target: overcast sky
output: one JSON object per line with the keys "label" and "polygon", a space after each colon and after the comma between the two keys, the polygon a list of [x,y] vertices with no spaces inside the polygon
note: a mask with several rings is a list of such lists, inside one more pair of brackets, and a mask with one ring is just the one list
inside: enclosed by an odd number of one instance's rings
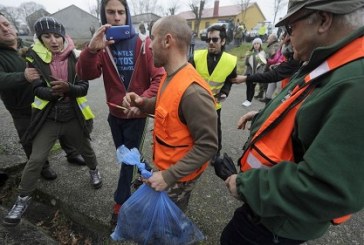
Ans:
{"label": "overcast sky", "polygon": [[[22,3],[31,1],[43,5],[48,12],[53,13],[70,5],[73,4],[83,9],[88,12],[90,12],[91,6],[95,6],[95,0],[32,0],[1,0],[0,5],[18,7]],[[273,14],[274,0],[256,0],[256,1],[261,9],[267,20],[272,21],[274,13]],[[220,0],[220,6],[236,4],[240,0]],[[170,0],[158,0],[158,4],[162,6],[168,6]],[[189,10],[187,6],[181,3],[180,6],[177,10],[177,13],[185,10]],[[278,13],[277,20],[280,17],[285,15],[286,11],[286,6]],[[209,5],[206,7],[212,7],[214,0],[208,0]],[[189,2],[185,0],[186,1],[178,1],[181,2]],[[251,0],[252,3],[255,0]]]}

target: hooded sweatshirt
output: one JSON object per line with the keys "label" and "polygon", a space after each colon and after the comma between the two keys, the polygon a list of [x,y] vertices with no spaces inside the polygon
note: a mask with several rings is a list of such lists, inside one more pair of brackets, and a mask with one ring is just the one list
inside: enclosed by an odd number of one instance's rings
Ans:
{"label": "hooded sweatshirt", "polygon": [[[107,101],[119,105],[121,105],[126,92],[134,92],[141,96],[149,98],[155,96],[158,90],[161,77],[165,72],[163,68],[158,68],[154,67],[152,53],[149,47],[151,41],[149,37],[146,37],[142,40],[135,32],[132,23],[128,6],[125,6],[127,15],[126,25],[129,25],[131,35],[129,39],[122,40],[94,54],[87,48],[81,52],[80,57],[77,63],[77,72],[82,79],[91,80],[98,78],[103,73],[103,77]],[[109,105],[110,113],[114,116],[120,118],[127,118],[123,110]],[[106,20],[104,4],[102,3],[100,14],[102,24],[107,24]]]}

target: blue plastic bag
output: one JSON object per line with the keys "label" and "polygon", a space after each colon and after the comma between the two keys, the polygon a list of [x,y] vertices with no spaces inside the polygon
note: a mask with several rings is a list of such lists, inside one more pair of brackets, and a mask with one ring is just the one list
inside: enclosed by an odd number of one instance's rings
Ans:
{"label": "blue plastic bag", "polygon": [[[166,192],[157,192],[144,183],[122,206],[119,212],[117,226],[111,236],[113,240],[131,240],[139,244],[162,245],[182,245],[193,244],[203,240],[204,236],[197,226],[184,214],[168,196]],[[119,162],[132,165],[137,165],[141,173],[144,178],[149,178],[152,174],[145,169],[144,163],[140,163],[140,152],[136,149],[129,150],[124,146],[120,146],[117,150],[117,157]]]}

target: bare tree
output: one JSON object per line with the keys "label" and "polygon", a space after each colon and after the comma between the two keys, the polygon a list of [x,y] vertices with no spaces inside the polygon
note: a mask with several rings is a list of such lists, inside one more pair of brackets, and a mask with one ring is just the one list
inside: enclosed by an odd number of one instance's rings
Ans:
{"label": "bare tree", "polygon": [[242,19],[241,21],[245,24],[246,20],[245,22],[246,10],[248,9],[250,2],[250,0],[237,0],[237,2],[239,5],[242,12],[243,12]]}
{"label": "bare tree", "polygon": [[95,16],[100,20],[100,16],[101,4],[101,0],[96,0],[95,3],[96,1],[96,5],[93,5],[89,7],[90,13]]}
{"label": "bare tree", "polygon": [[282,8],[283,6],[287,4],[287,0],[274,0],[274,14],[273,23],[277,22],[276,21],[276,18],[278,14],[278,13]]}
{"label": "bare tree", "polygon": [[153,13],[155,12],[158,1],[159,0],[132,0],[134,1],[130,1],[134,15],[136,15],[146,13]]}
{"label": "bare tree", "polygon": [[[35,3],[36,2],[27,2],[20,4],[19,8],[23,13],[23,18],[24,22],[28,27],[28,32],[33,30],[34,21],[31,21],[29,17],[29,16],[33,14],[37,11],[41,9],[45,9],[43,5]],[[40,15],[39,17],[41,17]]]}
{"label": "bare tree", "polygon": [[174,0],[170,0],[169,2],[167,15],[175,15],[177,10],[180,6],[179,5],[179,1]]}
{"label": "bare tree", "polygon": [[199,0],[199,2],[195,0],[194,0],[188,4],[191,10],[195,16],[195,22],[194,31],[195,33],[199,33],[199,28],[203,12],[205,5],[205,0]]}

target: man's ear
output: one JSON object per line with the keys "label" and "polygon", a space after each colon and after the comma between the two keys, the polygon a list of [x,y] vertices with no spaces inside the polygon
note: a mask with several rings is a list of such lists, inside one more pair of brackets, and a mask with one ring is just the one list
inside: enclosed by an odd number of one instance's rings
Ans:
{"label": "man's ear", "polygon": [[333,22],[333,14],[328,12],[320,11],[317,13],[318,17],[318,21],[320,21],[319,32],[324,33],[329,31],[332,26]]}
{"label": "man's ear", "polygon": [[222,46],[224,46],[226,43],[226,38],[222,39],[221,42]]}

